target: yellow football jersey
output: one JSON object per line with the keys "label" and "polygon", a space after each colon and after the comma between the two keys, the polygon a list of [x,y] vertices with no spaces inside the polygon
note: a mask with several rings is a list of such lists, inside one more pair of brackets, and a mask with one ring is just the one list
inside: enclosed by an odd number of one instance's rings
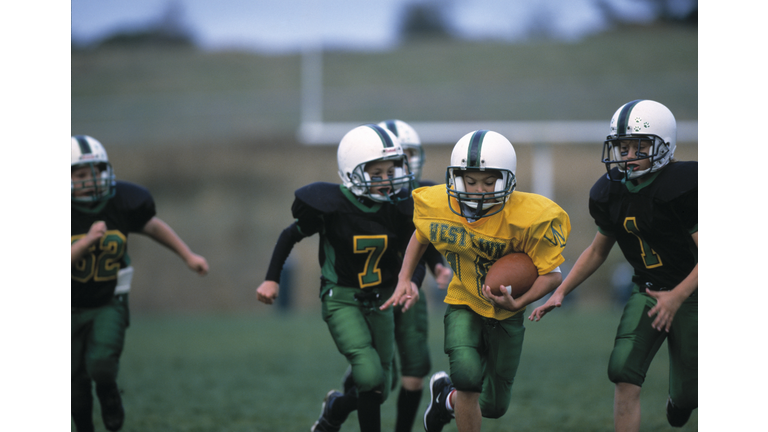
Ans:
{"label": "yellow football jersey", "polygon": [[[471,223],[451,211],[448,206],[445,184],[417,189],[413,192],[416,239],[423,244],[432,243],[446,259],[455,273],[448,287],[445,303],[466,306],[482,316],[502,320],[522,311],[514,312],[496,308],[483,296],[481,291],[487,271],[496,260],[510,252],[523,252],[530,256],[540,275],[549,273],[564,261],[562,253],[571,229],[569,217],[565,211],[548,198],[535,194],[517,191],[511,194],[502,212],[483,218]],[[452,207],[458,209],[458,202],[453,198]]]}

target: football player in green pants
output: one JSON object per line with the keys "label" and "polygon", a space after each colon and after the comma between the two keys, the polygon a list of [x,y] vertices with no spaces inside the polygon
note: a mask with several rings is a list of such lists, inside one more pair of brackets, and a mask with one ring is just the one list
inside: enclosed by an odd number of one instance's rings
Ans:
{"label": "football player in green pants", "polygon": [[621,317],[609,363],[609,379],[615,384],[614,413],[615,430],[621,432],[640,430],[640,392],[650,364],[665,339],[668,345],[670,362],[669,395],[666,405],[668,423],[674,427],[683,427],[698,404],[698,169],[696,161],[678,162],[673,159],[676,146],[676,119],[666,106],[652,100],[636,100],[620,106],[611,120],[609,138],[604,142],[603,159],[608,172],[595,183],[589,194],[589,210],[599,229],[591,244],[580,256],[569,274],[545,304],[534,310],[529,319],[537,321],[556,307],[560,307],[565,296],[583,282],[601,266],[616,242],[634,270],[633,280],[634,288]]}
{"label": "football player in green pants", "polygon": [[[326,394],[320,416],[312,427],[311,431],[338,431],[350,412],[357,410],[360,430],[378,432],[381,428],[380,405],[387,399],[391,385],[391,371],[394,355],[394,316],[391,310],[382,311],[378,308],[393,292],[401,262],[401,256],[413,231],[410,185],[414,178],[408,167],[408,161],[397,138],[384,128],[372,124],[355,127],[341,139],[337,152],[338,166],[342,184],[316,182],[296,190],[292,210],[295,222],[283,231],[277,240],[265,280],[256,290],[258,300],[271,305],[278,296],[281,270],[294,245],[304,238],[316,234],[320,236],[319,260],[322,274],[319,294],[322,305],[322,315],[338,350],[348,360],[357,391],[344,394],[333,389]],[[426,269],[422,264],[412,280],[415,288],[421,284]]]}
{"label": "football player in green pants", "polygon": [[145,188],[128,182],[116,181],[106,151],[100,142],[90,136],[78,135],[71,138],[72,151],[71,170],[72,183],[71,226],[71,316],[72,334],[71,357],[71,410],[73,421],[78,432],[94,431],[92,412],[93,408],[92,381],[100,403],[103,422],[109,431],[118,431],[124,422],[124,411],[117,381],[119,359],[123,349],[126,330],[129,324],[128,295],[133,271],[127,251],[129,233],[144,234],[178,254],[190,269],[203,276],[208,272],[206,259],[194,253],[165,222],[155,216],[155,204],[153,198]]}

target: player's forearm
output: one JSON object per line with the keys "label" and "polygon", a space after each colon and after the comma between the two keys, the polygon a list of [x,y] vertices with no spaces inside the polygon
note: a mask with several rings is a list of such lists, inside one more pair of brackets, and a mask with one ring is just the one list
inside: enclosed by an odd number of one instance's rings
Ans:
{"label": "player's forearm", "polygon": [[153,217],[145,226],[141,232],[154,240],[168,248],[177,254],[186,262],[192,253],[191,249],[186,244],[175,232],[172,228],[163,221],[156,217]]}
{"label": "player's forearm", "polygon": [[690,274],[679,284],[672,290],[674,293],[678,293],[680,297],[684,299],[689,297],[698,287],[698,263],[696,265]]}
{"label": "player's forearm", "polygon": [[[698,287],[698,263],[697,263],[687,277],[679,284],[673,289],[673,292],[679,293],[682,299],[688,298]],[[691,235],[696,247],[698,247],[698,231]]]}
{"label": "player's forearm", "polygon": [[295,244],[304,237],[295,222],[282,231],[275,245],[271,259],[267,271],[265,280],[269,281],[280,282],[280,278],[284,265],[292,250]]}
{"label": "player's forearm", "polygon": [[608,254],[597,253],[591,246],[582,253],[565,279],[555,291],[565,297],[587,279],[605,262]]}
{"label": "player's forearm", "polygon": [[540,299],[554,290],[555,290],[562,281],[562,274],[559,272],[554,272],[538,276],[529,290],[518,299],[526,306]]}
{"label": "player's forearm", "polygon": [[401,269],[399,275],[399,282],[410,282],[418,264],[430,244],[422,244],[417,240],[415,231],[410,240],[405,252]]}
{"label": "player's forearm", "polygon": [[93,242],[88,239],[87,237],[83,237],[71,245],[71,264],[73,265],[84,256],[86,252]]}

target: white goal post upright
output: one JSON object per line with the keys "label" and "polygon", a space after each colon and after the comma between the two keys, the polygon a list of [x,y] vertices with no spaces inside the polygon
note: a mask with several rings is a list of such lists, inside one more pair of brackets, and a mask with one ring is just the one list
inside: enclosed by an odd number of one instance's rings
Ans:
{"label": "white goal post upright", "polygon": [[[553,145],[600,145],[607,134],[608,120],[594,121],[471,121],[420,122],[405,119],[419,134],[422,144],[431,144],[454,145],[459,138],[471,131],[481,129],[493,130],[503,135],[515,145],[533,145],[532,172],[532,192],[554,199]],[[322,117],[322,50],[319,44],[307,46],[302,55],[301,124],[297,133],[298,140],[305,145],[337,145],[343,136],[350,130],[366,122],[377,122],[383,119],[370,119],[357,122],[323,122]],[[698,143],[698,121],[677,121],[677,143]]]}

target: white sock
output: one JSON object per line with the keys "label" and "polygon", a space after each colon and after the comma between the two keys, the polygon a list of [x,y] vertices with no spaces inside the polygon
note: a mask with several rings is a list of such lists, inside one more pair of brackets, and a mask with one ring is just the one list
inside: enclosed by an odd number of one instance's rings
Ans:
{"label": "white sock", "polygon": [[454,408],[450,401],[451,401],[451,397],[456,391],[455,389],[451,391],[446,399],[445,404],[446,407],[448,411],[453,412],[454,410]]}

